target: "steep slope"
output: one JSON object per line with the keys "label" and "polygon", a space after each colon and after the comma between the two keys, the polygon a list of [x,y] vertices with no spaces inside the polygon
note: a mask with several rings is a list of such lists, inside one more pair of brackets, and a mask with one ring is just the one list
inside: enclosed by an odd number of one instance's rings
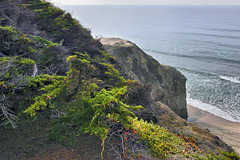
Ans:
{"label": "steep slope", "polygon": [[25,34],[28,34],[36,36],[40,36],[44,38],[52,41],[55,43],[60,43],[64,46],[70,47],[71,49],[80,51],[81,52],[96,53],[100,50],[103,50],[102,44],[93,39],[90,33],[86,28],[82,27],[78,21],[72,18],[70,14],[54,6],[49,2],[38,0],[0,0],[0,25],[4,26],[8,25],[16,28]]}
{"label": "steep slope", "polygon": [[[175,94],[185,90],[185,78],[174,69],[161,66],[150,57],[140,53],[141,57],[129,55],[129,59],[142,66],[141,70],[134,69],[132,73],[141,84],[131,80],[126,80],[128,71],[120,70],[121,74],[114,67],[121,67],[114,57],[105,52],[101,43],[93,39],[88,30],[84,28],[69,14],[43,0],[0,0],[0,114],[0,155],[1,159],[108,159],[177,159],[194,158],[194,156],[208,156],[219,157],[218,149],[231,152],[233,150],[211,134],[206,134],[207,130],[197,132],[198,128],[188,123],[174,113],[166,106],[160,102],[154,102],[159,99],[169,104],[180,103],[175,99],[183,97]],[[152,72],[150,76],[155,84],[149,91],[149,85],[144,85],[149,79],[147,72],[152,69],[160,74],[155,78]],[[209,154],[205,148],[217,153]],[[159,91],[155,91],[155,86],[160,85]],[[207,137],[201,137],[198,133],[203,133]],[[134,48],[139,52],[139,48],[135,46]],[[171,92],[175,97],[171,99]],[[221,154],[220,157],[228,157]],[[181,84],[179,88],[177,83]]]}
{"label": "steep slope", "polygon": [[101,41],[108,53],[109,53],[117,58],[117,69],[127,78],[136,80],[140,83],[149,86],[151,98],[155,101],[160,101],[164,103],[168,106],[177,114],[183,118],[187,120],[186,95],[186,87],[185,89],[186,78],[178,71],[174,68],[169,66],[161,65],[154,59],[150,56],[143,52],[141,49],[131,42],[117,38],[102,38]]}

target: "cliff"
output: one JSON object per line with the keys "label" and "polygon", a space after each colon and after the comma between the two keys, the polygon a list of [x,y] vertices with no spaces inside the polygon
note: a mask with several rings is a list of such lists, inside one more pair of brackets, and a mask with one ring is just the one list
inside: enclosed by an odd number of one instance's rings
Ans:
{"label": "cliff", "polygon": [[[116,56],[116,58],[106,52],[102,44],[91,36],[89,30],[84,27],[68,13],[44,0],[0,0],[0,125],[0,155],[1,159],[96,159],[194,159],[203,159],[210,156],[216,159],[220,157],[225,158],[237,156],[232,149],[205,129],[201,129],[181,118],[171,110],[185,118],[187,117],[185,105],[185,78],[180,73],[171,67],[161,65],[155,60],[140,50],[137,46],[130,42],[114,38],[113,44],[105,45],[106,50]],[[135,79],[139,82],[128,80],[126,78]]]}
{"label": "cliff", "polygon": [[137,46],[133,43],[129,41],[116,38],[101,38],[101,42],[108,53],[117,58],[117,63],[116,67],[120,72],[123,75],[127,78],[135,80],[140,83],[149,86],[150,90],[150,94],[151,98],[155,101],[160,101],[168,106],[177,114],[182,118],[187,119],[186,96],[186,86],[185,88],[186,79],[181,73],[174,68],[169,66],[159,64],[155,59],[145,53]]}

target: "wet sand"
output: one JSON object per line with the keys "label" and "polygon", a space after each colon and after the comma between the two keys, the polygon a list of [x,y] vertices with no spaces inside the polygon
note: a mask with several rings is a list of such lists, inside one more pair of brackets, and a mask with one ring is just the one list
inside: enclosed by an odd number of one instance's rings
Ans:
{"label": "wet sand", "polygon": [[201,110],[192,106],[188,105],[187,107],[188,111],[188,121],[194,123],[198,126],[202,128],[207,128],[210,132],[214,134],[220,138],[226,143],[234,148],[234,150],[240,154],[240,123],[232,122],[224,119],[220,117],[216,116],[212,114]]}

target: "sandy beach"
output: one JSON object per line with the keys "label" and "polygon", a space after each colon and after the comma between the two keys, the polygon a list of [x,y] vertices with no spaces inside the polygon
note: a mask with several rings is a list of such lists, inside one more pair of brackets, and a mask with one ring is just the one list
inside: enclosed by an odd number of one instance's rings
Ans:
{"label": "sandy beach", "polygon": [[188,105],[187,107],[188,111],[188,121],[193,123],[200,127],[205,128],[207,128],[210,132],[214,134],[220,138],[226,143],[234,148],[234,150],[240,154],[240,123],[232,122],[224,119],[220,117],[216,116],[212,114],[201,110],[192,106]]}

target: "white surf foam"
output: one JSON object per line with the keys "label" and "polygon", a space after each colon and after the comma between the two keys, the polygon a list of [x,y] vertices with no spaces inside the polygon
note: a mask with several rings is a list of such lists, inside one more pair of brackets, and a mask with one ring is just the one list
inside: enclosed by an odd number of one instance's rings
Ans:
{"label": "white surf foam", "polygon": [[237,119],[228,113],[220,109],[215,106],[208,104],[202,102],[198,100],[190,98],[191,97],[187,96],[187,104],[191,105],[200,109],[204,111],[206,111],[212,114],[220,117],[233,122],[239,122],[240,124],[240,119]]}
{"label": "white surf foam", "polygon": [[240,80],[236,77],[220,76],[221,79],[233,82],[234,83],[240,83]]}

